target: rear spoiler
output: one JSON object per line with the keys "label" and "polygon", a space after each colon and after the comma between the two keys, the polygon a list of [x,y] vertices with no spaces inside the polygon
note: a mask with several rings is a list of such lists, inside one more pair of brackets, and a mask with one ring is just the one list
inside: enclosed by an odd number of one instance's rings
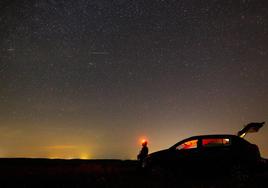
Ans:
{"label": "rear spoiler", "polygon": [[258,130],[266,123],[264,122],[254,122],[247,124],[243,129],[239,131],[237,135],[242,138],[245,137],[245,136],[247,133],[251,133],[258,132]]}

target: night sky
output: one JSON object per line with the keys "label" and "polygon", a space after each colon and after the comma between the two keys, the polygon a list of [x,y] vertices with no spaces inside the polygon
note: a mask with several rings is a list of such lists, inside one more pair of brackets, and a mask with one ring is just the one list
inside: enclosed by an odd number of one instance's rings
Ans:
{"label": "night sky", "polygon": [[[61,158],[106,158],[135,159],[140,147],[139,139],[148,138],[150,152],[169,147],[184,138],[200,134],[228,133],[235,134],[246,124],[253,121],[268,121],[268,3],[264,0],[199,0],[87,0],[1,0],[0,5],[0,157],[38,157]],[[268,125],[264,125],[260,132],[246,136],[249,141],[259,145],[262,156],[268,157]]]}

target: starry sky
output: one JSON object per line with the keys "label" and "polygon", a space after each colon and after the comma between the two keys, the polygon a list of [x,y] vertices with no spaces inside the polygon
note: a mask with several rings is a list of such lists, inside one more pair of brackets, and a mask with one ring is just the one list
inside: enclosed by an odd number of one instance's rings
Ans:
{"label": "starry sky", "polygon": [[[139,139],[148,138],[150,152],[166,148],[183,139],[194,135],[224,133],[236,134],[245,124],[254,121],[268,121],[268,6],[266,1],[258,0],[199,0],[143,0],[139,1],[123,0],[2,0],[0,4],[0,157],[94,158],[135,159],[140,147]],[[247,135],[247,139],[260,147],[262,156],[268,157],[268,129],[265,125],[258,133]]]}

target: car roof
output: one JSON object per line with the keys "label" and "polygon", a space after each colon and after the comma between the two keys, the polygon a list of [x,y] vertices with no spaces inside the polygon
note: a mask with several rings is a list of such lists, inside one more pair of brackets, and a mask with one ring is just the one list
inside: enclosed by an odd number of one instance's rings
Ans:
{"label": "car roof", "polygon": [[230,134],[211,134],[207,135],[201,135],[193,136],[186,139],[196,139],[209,138],[213,138],[217,137],[215,138],[230,137],[238,137],[238,136]]}

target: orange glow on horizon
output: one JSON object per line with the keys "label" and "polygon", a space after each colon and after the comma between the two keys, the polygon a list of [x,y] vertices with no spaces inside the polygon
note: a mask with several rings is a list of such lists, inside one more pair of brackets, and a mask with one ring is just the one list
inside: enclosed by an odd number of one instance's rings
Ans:
{"label": "orange glow on horizon", "polygon": [[55,159],[55,158],[68,159],[90,159],[91,157],[91,156],[88,151],[88,147],[79,145],[51,145],[53,146],[49,146],[43,147],[47,150],[48,154],[48,158]]}
{"label": "orange glow on horizon", "polygon": [[50,155],[46,158],[53,159],[89,159],[91,158],[89,153],[85,152],[81,152],[83,153],[68,154],[70,153],[56,153],[52,154],[54,153],[48,154]]}
{"label": "orange glow on horizon", "polygon": [[87,153],[81,153],[80,155],[80,159],[90,159],[90,155]]}
{"label": "orange glow on horizon", "polygon": [[61,150],[72,149],[76,149],[76,146],[74,145],[53,145],[51,146],[45,146],[44,149],[49,150]]}

